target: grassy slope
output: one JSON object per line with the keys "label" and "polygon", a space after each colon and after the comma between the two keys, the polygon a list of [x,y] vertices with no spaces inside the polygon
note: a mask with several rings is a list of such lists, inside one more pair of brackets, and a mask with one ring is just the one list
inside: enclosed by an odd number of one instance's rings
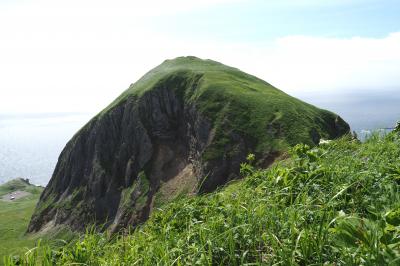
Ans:
{"label": "grassy slope", "polygon": [[29,192],[31,194],[27,196],[10,202],[0,200],[0,265],[3,265],[3,258],[10,256],[23,254],[37,245],[39,241],[44,243],[49,246],[55,248],[74,238],[74,234],[67,229],[63,228],[58,228],[50,233],[49,234],[33,235],[25,235],[31,217],[43,189],[42,187],[38,187],[27,183],[21,179],[14,179],[0,186],[0,197],[16,190]]}
{"label": "grassy slope", "polygon": [[[54,257],[59,265],[75,262],[93,265],[192,265],[237,265],[247,263],[285,265],[400,265],[400,161],[400,136],[392,134],[382,139],[375,136],[363,144],[347,139],[342,139],[311,149],[305,145],[299,145],[292,149],[290,159],[281,162],[266,170],[256,170],[249,164],[242,165],[242,174],[248,178],[229,185],[217,192],[193,198],[182,198],[160,209],[141,227],[126,235],[109,238],[105,234],[88,233],[83,241],[65,247],[56,252],[44,251],[49,258]],[[32,255],[24,260],[33,264],[46,262],[36,262]]]}
{"label": "grassy slope", "polygon": [[19,179],[14,179],[0,186],[0,197],[16,190],[26,191],[32,193],[31,195],[11,202],[7,202],[0,200],[0,258],[6,255],[15,253],[19,253],[26,248],[31,248],[35,245],[36,241],[35,239],[24,236],[29,221],[40,195],[42,188],[30,185]]}
{"label": "grassy slope", "polygon": [[[174,80],[168,85],[175,90],[183,80],[194,83],[197,78],[202,77],[195,91],[187,90],[182,93],[186,101],[195,103],[199,111],[205,115],[214,122],[218,141],[211,146],[204,155],[211,159],[219,156],[226,145],[227,137],[230,131],[238,132],[255,142],[256,151],[280,150],[296,143],[310,143],[309,129],[314,128],[326,138],[326,129],[323,120],[328,117],[335,117],[332,113],[315,107],[290,96],[262,80],[236,69],[211,60],[204,60],[193,57],[181,57],[166,61],[152,70],[131,86],[103,111],[98,116],[104,115],[107,111],[127,100],[131,96],[139,96],[160,84],[165,85],[165,81]],[[265,134],[269,124],[273,133]]]}

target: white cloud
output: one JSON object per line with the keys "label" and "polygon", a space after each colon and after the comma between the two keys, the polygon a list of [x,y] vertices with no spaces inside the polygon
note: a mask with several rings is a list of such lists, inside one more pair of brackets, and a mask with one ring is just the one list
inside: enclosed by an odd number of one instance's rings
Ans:
{"label": "white cloud", "polygon": [[[109,9],[106,1],[73,1],[53,1],[29,2],[25,5],[16,7],[11,4],[0,11],[0,112],[94,111],[99,111],[142,75],[165,59],[185,55],[194,55],[204,58],[210,58],[234,66],[259,77],[288,92],[305,90],[400,86],[400,80],[400,33],[393,33],[383,38],[353,38],[347,39],[321,38],[309,36],[290,36],[265,43],[227,43],[211,40],[195,41],[189,38],[183,39],[158,30],[152,23],[153,16],[163,16],[168,24],[168,16],[174,12],[185,12],[191,9],[203,8],[207,9],[210,5],[223,4],[231,0],[185,1],[181,0],[148,2],[144,5],[137,5],[135,1],[118,1]],[[155,5],[162,8],[154,9]]]}
{"label": "white cloud", "polygon": [[291,8],[289,9],[298,8],[323,8],[327,7],[348,6],[365,5],[378,4],[382,4],[380,0],[322,0],[324,1],[318,0],[287,0],[271,1],[259,0],[260,2],[263,1],[270,7],[279,8]]}
{"label": "white cloud", "polygon": [[344,39],[304,36],[289,36],[277,39],[268,43],[230,43],[212,42],[177,44],[171,52],[175,57],[181,54],[193,54],[205,58],[211,58],[239,68],[247,72],[255,75],[286,91],[291,92],[320,90],[375,89],[400,87],[400,32],[396,32],[382,38],[364,38],[356,37]]}
{"label": "white cloud", "polygon": [[272,61],[273,66],[266,65],[266,71],[260,74],[264,76],[270,74],[272,79],[282,87],[290,90],[345,89],[365,89],[391,87],[400,86],[400,75],[398,75],[400,68],[400,32],[393,33],[383,38],[364,38],[356,37],[347,39],[323,38],[304,36],[291,36],[278,39],[271,50],[266,51],[264,58],[268,61]]}
{"label": "white cloud", "polygon": [[75,16],[92,17],[98,16],[102,17],[125,16],[133,17],[154,16],[172,14],[205,8],[209,8],[213,6],[229,3],[240,2],[245,0],[167,0],[148,0],[144,1],[138,0],[83,0],[71,0],[67,1],[51,0],[29,0],[27,1],[17,1],[13,4],[6,5],[8,15],[31,16],[43,16],[43,15],[56,17],[60,16],[77,17]]}

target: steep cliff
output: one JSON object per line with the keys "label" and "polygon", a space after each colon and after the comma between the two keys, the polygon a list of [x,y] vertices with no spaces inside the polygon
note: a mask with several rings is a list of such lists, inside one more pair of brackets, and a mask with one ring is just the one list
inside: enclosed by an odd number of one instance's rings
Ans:
{"label": "steep cliff", "polygon": [[180,194],[209,192],[237,177],[240,164],[249,152],[255,153],[258,164],[265,166],[288,147],[300,142],[311,144],[317,144],[320,138],[335,138],[349,132],[349,126],[337,115],[317,108],[294,98],[253,76],[211,60],[203,60],[193,57],[183,57],[172,60],[168,60],[148,73],[130,87],[109,106],[85,125],[67,144],[60,156],[52,178],[41,196],[27,231],[33,232],[61,224],[66,225],[75,230],[82,230],[92,222],[114,231],[129,225],[134,226],[146,220],[152,209]]}

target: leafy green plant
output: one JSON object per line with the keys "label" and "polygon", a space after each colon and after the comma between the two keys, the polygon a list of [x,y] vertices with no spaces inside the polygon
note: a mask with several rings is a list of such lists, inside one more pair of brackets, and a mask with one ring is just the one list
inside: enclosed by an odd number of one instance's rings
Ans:
{"label": "leafy green plant", "polygon": [[[37,254],[20,254],[22,265],[39,265],[50,262],[54,265],[79,264],[94,265],[400,265],[400,238],[399,213],[400,199],[398,175],[400,152],[400,138],[395,132],[383,137],[374,135],[363,144],[348,137],[313,147],[299,144],[291,150],[289,159],[276,163],[267,169],[258,169],[252,165],[252,155],[241,166],[242,180],[233,182],[216,192],[195,197],[181,197],[155,211],[147,222],[127,233],[114,236],[89,230],[80,240],[57,249],[52,249],[41,246],[34,250]],[[10,256],[6,261],[6,265],[16,265]]]}
{"label": "leafy green plant", "polygon": [[398,122],[397,123],[394,129],[394,132],[399,133],[400,131],[400,121]]}

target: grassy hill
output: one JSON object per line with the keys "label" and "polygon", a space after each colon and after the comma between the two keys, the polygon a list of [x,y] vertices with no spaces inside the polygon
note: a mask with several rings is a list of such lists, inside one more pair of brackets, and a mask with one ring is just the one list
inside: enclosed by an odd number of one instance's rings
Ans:
{"label": "grassy hill", "polygon": [[258,165],[267,166],[290,147],[300,143],[315,145],[322,138],[333,139],[349,133],[349,125],[337,115],[311,105],[292,97],[262,80],[236,69],[211,60],[204,60],[193,57],[181,57],[166,61],[146,74],[99,114],[90,121],[69,141],[60,155],[53,174],[41,197],[28,228],[28,232],[38,232],[50,225],[66,225],[77,231],[85,231],[84,225],[91,223],[115,232],[129,225],[142,223],[157,206],[184,193],[191,194],[211,192],[230,181],[239,178],[240,163],[244,161],[248,153],[254,153]]}
{"label": "grassy hill", "polygon": [[[27,179],[17,178],[0,185],[0,265],[4,264],[3,258],[18,256],[24,256],[32,251],[41,243],[48,247],[55,248],[63,245],[77,236],[67,228],[60,227],[48,233],[34,234],[26,234],[27,228],[33,212],[43,190],[43,187],[31,185]],[[16,199],[10,200],[11,195]]]}
{"label": "grassy hill", "polygon": [[[273,150],[279,150],[301,142],[311,144],[309,129],[314,128],[323,138],[333,133],[326,129],[331,127],[326,120],[330,117],[337,117],[333,113],[315,107],[291,96],[276,88],[267,82],[240,70],[209,59],[205,60],[192,56],[187,56],[164,61],[162,64],[153,69],[132,85],[113,102],[98,115],[101,116],[107,113],[108,111],[126,101],[131,97],[139,97],[158,86],[168,85],[170,90],[177,90],[188,103],[195,103],[201,113],[205,115],[215,123],[216,135],[221,134],[220,141],[211,147],[205,155],[206,159],[217,157],[223,150],[229,139],[227,135],[231,132],[239,132],[257,142],[255,151],[260,152],[266,149]],[[194,87],[190,89],[180,86],[179,82],[185,81]],[[344,132],[347,125],[344,121],[341,125]]]}
{"label": "grassy hill", "polygon": [[[25,236],[25,234],[30,219],[43,188],[31,185],[23,179],[14,179],[4,184],[0,185],[0,258],[8,254],[21,253],[24,249],[35,247],[36,240]],[[12,201],[2,199],[6,195],[16,191],[22,191],[30,193],[26,196]],[[1,265],[2,259],[0,259],[0,263]]]}
{"label": "grassy hill", "polygon": [[[88,265],[260,265],[400,265],[400,137],[396,132],[383,137],[373,136],[363,144],[347,137],[312,148],[303,144],[295,146],[290,152],[287,159],[275,164],[270,169],[257,169],[252,166],[253,156],[248,156],[248,163],[242,164],[240,173],[247,178],[232,183],[213,193],[196,197],[183,197],[158,209],[145,224],[134,230],[112,236],[103,233],[89,232],[79,241],[57,250],[45,248],[22,258],[20,262],[33,265],[82,263]],[[38,261],[36,255],[42,255]],[[11,259],[8,264],[13,265]]]}

